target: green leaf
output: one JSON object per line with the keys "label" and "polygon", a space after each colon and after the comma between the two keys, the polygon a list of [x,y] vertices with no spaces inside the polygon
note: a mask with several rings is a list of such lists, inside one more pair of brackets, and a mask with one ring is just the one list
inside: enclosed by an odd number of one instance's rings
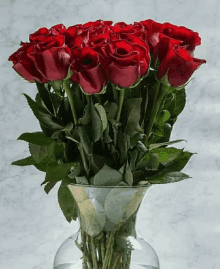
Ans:
{"label": "green leaf", "polygon": [[170,114],[168,110],[163,110],[159,116],[158,114],[158,118],[156,122],[155,123],[156,125],[160,125],[167,121],[170,117]]}
{"label": "green leaf", "polygon": [[[86,233],[93,237],[100,234],[100,232],[102,232],[106,222],[106,218],[105,213],[103,207],[99,202],[99,200],[94,201],[93,197],[88,197],[90,196],[88,192],[86,192],[86,189],[81,187],[82,186],[73,185],[69,184],[68,187],[70,190],[77,204],[81,222]],[[100,193],[101,190],[96,190]]]}
{"label": "green leaf", "polygon": [[113,162],[112,160],[103,156],[98,155],[96,154],[92,154],[90,159],[90,163],[91,167],[93,173],[95,174],[103,167],[105,163],[109,166],[111,166]]}
{"label": "green leaf", "polygon": [[70,122],[74,122],[74,121],[71,109],[69,102],[68,97],[63,97],[59,108],[58,115],[62,118],[63,124],[64,125],[68,124]]}
{"label": "green leaf", "polygon": [[80,174],[81,168],[81,167],[80,163],[76,162],[74,163],[72,164],[74,165],[72,165],[70,170],[70,174],[68,174],[68,177],[72,179],[73,179]]}
{"label": "green leaf", "polygon": [[124,179],[125,183],[126,183],[130,186],[132,186],[133,182],[133,175],[129,164],[127,160],[127,162],[126,167],[124,175]]}
{"label": "green leaf", "polygon": [[151,144],[149,147],[149,149],[150,151],[154,149],[158,148],[165,145],[169,145],[180,142],[185,141],[187,141],[182,139],[180,140],[176,140],[168,142],[160,143]]}
{"label": "green leaf", "polygon": [[73,220],[76,220],[78,216],[77,213],[78,209],[77,208],[77,204],[70,191],[68,187],[67,186],[67,180],[64,179],[61,184],[58,191],[58,201],[61,209],[67,221],[70,222]]}
{"label": "green leaf", "polygon": [[11,165],[24,166],[32,165],[36,163],[35,162],[32,156],[29,156],[23,159],[18,160],[11,163]]}
{"label": "green leaf", "polygon": [[125,162],[119,170],[119,171],[123,176],[125,171],[126,165],[126,164]]}
{"label": "green leaf", "polygon": [[130,140],[130,148],[132,148],[139,142],[137,141],[143,140],[146,135],[145,134],[137,133],[131,137]]}
{"label": "green leaf", "polygon": [[32,133],[24,133],[17,138],[17,140],[22,140],[36,145],[43,146],[47,146],[52,143],[53,143],[53,139],[50,138],[45,136],[43,132],[36,132]]}
{"label": "green leaf", "polygon": [[29,144],[29,150],[31,154],[31,155],[36,163],[37,163],[41,162],[44,158],[48,156],[54,159],[55,159],[54,153],[55,141],[47,146],[41,146],[30,143]]}
{"label": "green leaf", "polygon": [[84,113],[83,117],[79,119],[78,123],[83,125],[87,125],[88,124],[91,122],[91,111],[90,104],[88,104],[85,106]]}
{"label": "green leaf", "polygon": [[128,150],[130,145],[129,146],[130,139],[129,135],[126,134],[121,131],[121,128],[118,133],[118,137],[117,142],[119,150],[120,156],[120,165],[122,165],[127,159]]}
{"label": "green leaf", "polygon": [[191,177],[184,173],[180,172],[170,172],[166,173],[159,173],[154,176],[150,177],[151,178],[146,178],[148,182],[150,182],[152,184],[164,184],[177,182],[186,179],[191,178]]}
{"label": "green leaf", "polygon": [[76,176],[75,178],[76,182],[76,184],[87,185],[89,185],[89,183],[86,177],[85,176],[79,177]]}
{"label": "green leaf", "polygon": [[159,156],[159,162],[165,166],[167,165],[171,162],[175,160],[183,151],[183,149],[179,149],[172,147],[168,148],[158,148],[153,150],[153,152],[158,154]]}
{"label": "green leaf", "polygon": [[40,184],[42,185],[46,183],[48,183],[44,188],[46,193],[48,194],[49,192],[56,183],[61,180],[65,178],[70,170],[71,167],[77,164],[73,162],[70,163],[60,164],[55,165],[51,165],[47,167],[45,180]]}
{"label": "green leaf", "polygon": [[114,186],[118,184],[119,182],[123,180],[122,174],[116,170],[114,169],[113,169],[105,164],[101,170],[94,176],[94,185],[99,186]]}
{"label": "green leaf", "polygon": [[123,181],[122,181],[118,184],[116,185],[119,186],[130,186],[127,184]]}
{"label": "green leaf", "polygon": [[141,159],[139,163],[138,163],[136,168],[139,169],[151,170],[155,171],[158,170],[159,164],[159,155],[156,153],[147,152],[143,158]]}
{"label": "green leaf", "polygon": [[124,119],[124,123],[125,129],[124,127],[124,132],[132,136],[136,133],[139,132],[143,133],[143,131],[140,126],[139,124],[140,118],[140,114],[142,98],[134,98],[127,100],[124,104],[124,113],[123,117]]}
{"label": "green leaf", "polygon": [[105,110],[103,106],[97,103],[93,106],[97,109],[97,113],[98,112],[102,122],[102,133],[107,127],[108,122]]}
{"label": "green leaf", "polygon": [[169,162],[167,162],[165,167],[161,172],[165,173],[166,172],[170,172],[181,171],[185,166],[186,165],[193,154],[197,154],[196,153],[192,153],[185,151],[187,152],[182,152],[179,156]]}
{"label": "green leaf", "polygon": [[33,112],[35,116],[39,121],[42,124],[46,127],[53,130],[59,130],[63,128],[63,126],[58,123],[58,120],[43,107],[38,104],[34,101],[27,95],[23,93],[27,100],[29,105]]}
{"label": "green leaf", "polygon": [[47,88],[46,88],[44,83],[39,83],[39,82],[35,80],[35,84],[36,83],[39,94],[43,102],[47,108],[52,114],[54,113],[52,104],[50,96],[50,94]]}
{"label": "green leaf", "polygon": [[57,165],[57,161],[56,160],[51,158],[51,157],[46,156],[45,158],[38,163],[36,162],[33,164],[37,169],[43,172],[46,172],[48,166],[53,165]]}
{"label": "green leaf", "polygon": [[90,97],[91,111],[92,127],[93,137],[92,135],[93,142],[94,142],[98,141],[101,137],[102,133],[102,122],[100,117],[94,106],[91,98]]}
{"label": "green leaf", "polygon": [[55,93],[50,93],[51,99],[54,106],[54,108],[57,114],[59,108],[61,105],[63,97],[61,97]]}
{"label": "green leaf", "polygon": [[82,126],[78,126],[78,133],[80,138],[80,142],[81,142],[84,149],[88,155],[91,155],[92,153],[92,149],[88,134],[86,131],[86,130],[85,126],[81,125]]}
{"label": "green leaf", "polygon": [[180,89],[182,90],[176,90],[176,92],[174,98],[171,103],[169,109],[170,112],[172,116],[172,118],[177,117],[183,110],[185,106],[186,102],[186,97],[185,88]]}
{"label": "green leaf", "polygon": [[41,146],[35,145],[31,143],[29,143],[29,150],[31,154],[31,155],[35,161],[37,163],[41,162],[46,156],[48,156],[52,158],[54,158],[54,152],[55,142],[54,142],[47,146]]}
{"label": "green leaf", "polygon": [[104,108],[106,112],[107,118],[108,120],[113,119],[116,117],[118,107],[116,103],[112,102],[108,102],[104,104]]}
{"label": "green leaf", "polygon": [[135,148],[131,149],[133,150],[129,150],[130,159],[130,163],[132,171],[134,171],[136,162],[138,155],[138,150]]}
{"label": "green leaf", "polygon": [[106,129],[105,130],[103,134],[103,142],[109,144],[107,143],[111,143],[113,141],[110,136],[109,133],[109,124],[108,124]]}
{"label": "green leaf", "polygon": [[39,93],[38,91],[35,97],[35,100],[38,105],[43,106],[44,104],[42,101],[42,100]]}

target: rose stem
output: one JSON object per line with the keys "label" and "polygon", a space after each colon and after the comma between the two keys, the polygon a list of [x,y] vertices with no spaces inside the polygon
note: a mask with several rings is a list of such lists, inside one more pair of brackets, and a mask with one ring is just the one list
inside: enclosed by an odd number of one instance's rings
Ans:
{"label": "rose stem", "polygon": [[96,255],[97,257],[96,252],[96,250],[94,242],[94,237],[90,236],[91,242],[92,256],[93,261],[94,269],[98,269],[97,259]]}
{"label": "rose stem", "polygon": [[127,268],[129,269],[130,268],[131,256],[131,250],[128,251],[127,264]]}
{"label": "rose stem", "polygon": [[106,269],[108,265],[108,261],[111,253],[111,249],[114,241],[114,236],[116,231],[111,231],[113,232],[109,232],[108,244],[107,245],[106,255],[104,260],[103,269]]}
{"label": "rose stem", "polygon": [[111,269],[115,269],[116,266],[119,258],[120,258],[120,254],[118,254],[115,259],[115,260]]}
{"label": "rose stem", "polygon": [[98,245],[97,249],[98,247],[98,252],[99,262],[102,263],[102,259],[101,248],[101,242],[99,239],[97,243]]}
{"label": "rose stem", "polygon": [[101,241],[101,251],[102,259],[102,263],[104,263],[105,255],[105,233],[104,233],[100,241]]}
{"label": "rose stem", "polygon": [[[160,105],[164,96],[165,96],[167,88],[163,87],[163,83],[160,88],[160,82],[156,82],[156,97],[159,94],[159,97],[154,99],[154,103],[152,111],[147,129],[145,133],[146,135],[144,143],[146,146],[147,139],[148,139],[151,132],[151,130],[155,121]],[[161,89],[161,92],[159,93],[159,89]]]}
{"label": "rose stem", "polygon": [[92,266],[93,269],[93,261],[91,255],[92,251],[91,253],[91,248],[89,240],[89,236],[90,235],[86,234],[86,239],[87,247],[88,255],[89,255]]}
{"label": "rose stem", "polygon": [[85,236],[84,232],[83,232],[81,228],[81,237],[83,244],[83,249],[84,247],[83,254],[83,259],[82,266],[83,264],[83,269],[86,269],[86,259],[87,261],[85,253],[86,251]]}
{"label": "rose stem", "polygon": [[113,92],[113,96],[116,104],[118,105],[118,94],[114,84],[112,83],[111,82]]}
{"label": "rose stem", "polygon": [[87,260],[88,264],[86,263],[85,262],[86,266],[86,269],[88,269],[88,265],[89,265],[89,269],[94,269],[91,267],[93,267],[91,258],[90,257],[88,254],[89,254],[87,250],[86,241],[85,231],[84,233],[82,230],[81,228],[81,237],[83,244],[83,252],[81,248],[81,250],[83,253],[83,260],[85,256],[86,259],[84,260]]}
{"label": "rose stem", "polygon": [[101,96],[97,94],[96,95],[95,93],[95,97],[101,106],[102,103],[101,98]]}
{"label": "rose stem", "polygon": [[108,268],[112,268],[109,266],[111,265],[111,261],[113,252],[113,244],[110,249],[110,252],[108,260]]}
{"label": "rose stem", "polygon": [[[120,122],[118,121],[120,121],[120,117],[122,109],[124,99],[125,89],[126,88],[122,88],[120,91],[119,102],[119,104],[117,112],[116,121]],[[117,140],[118,126],[116,126],[116,130],[114,132],[114,142],[116,148]]]}
{"label": "rose stem", "polygon": [[127,256],[127,252],[125,249],[123,252],[123,258],[122,256],[123,260],[123,269],[126,269]]}
{"label": "rose stem", "polygon": [[[70,105],[74,120],[75,126],[77,126],[78,122],[76,112],[74,101],[73,94],[73,90],[71,90],[68,84],[67,80],[64,80],[63,85],[64,89],[66,92]],[[85,153],[83,148],[81,142],[80,145],[78,147],[83,163],[84,167],[87,177],[89,177],[89,170],[85,156]]]}

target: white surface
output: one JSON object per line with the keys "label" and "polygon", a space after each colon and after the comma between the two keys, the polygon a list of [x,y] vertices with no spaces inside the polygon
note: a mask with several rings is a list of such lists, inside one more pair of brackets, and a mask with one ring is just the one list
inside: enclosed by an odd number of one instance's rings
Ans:
{"label": "white surface", "polygon": [[0,98],[0,268],[7,269],[52,269],[54,256],[60,244],[78,228],[78,224],[74,222],[70,224],[66,221],[59,207],[57,200],[57,192],[59,183],[47,196],[40,184],[44,179],[45,173],[38,171],[34,166],[21,167],[11,166],[11,162],[29,156],[28,146],[26,142],[15,140],[24,132],[40,131],[39,124],[29,107],[23,93],[27,94],[34,98],[37,91],[35,83],[31,84],[22,79],[12,68],[12,63],[8,61],[8,57],[19,48],[21,41],[28,42],[29,34],[44,26],[49,28],[55,24],[62,23],[67,27],[72,25],[100,19],[113,21],[113,23],[123,21],[127,23],[148,19],[152,19],[161,23],[166,22],[187,27],[199,33],[203,43],[196,48],[194,57],[208,60],[194,74],[195,79],[190,82],[186,88],[187,102],[184,110],[180,115],[173,129],[171,140],[184,139],[188,141],[173,145],[198,154],[192,157],[183,171],[194,178],[177,183],[154,186],[150,188],[140,208],[137,223],[138,232],[149,241],[156,251],[160,260],[161,269],[220,269],[220,201],[219,197],[220,183],[220,145],[219,141],[220,111],[220,72],[219,68],[220,42],[220,4],[218,0],[157,1],[137,0],[133,1],[125,0],[102,1],[98,0],[73,0],[52,0],[25,1],[19,0],[0,0],[0,63],[1,67],[0,78],[1,83]]}

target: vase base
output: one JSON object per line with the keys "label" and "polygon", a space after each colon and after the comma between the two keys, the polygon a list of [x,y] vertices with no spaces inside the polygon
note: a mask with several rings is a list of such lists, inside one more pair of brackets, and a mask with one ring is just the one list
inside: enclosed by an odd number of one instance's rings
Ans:
{"label": "vase base", "polygon": [[[54,261],[54,265],[53,269],[83,269],[82,262],[82,253],[76,245],[75,241],[77,238],[78,232],[66,239],[63,243],[59,248],[56,254]],[[137,241],[140,246],[140,248],[133,250],[131,254],[131,260],[130,269],[160,269],[158,256],[152,246],[143,238],[137,233]]]}

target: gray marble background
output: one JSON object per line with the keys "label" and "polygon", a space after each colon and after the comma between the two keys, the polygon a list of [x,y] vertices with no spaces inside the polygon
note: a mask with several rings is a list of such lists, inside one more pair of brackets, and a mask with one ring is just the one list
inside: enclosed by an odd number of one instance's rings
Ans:
{"label": "gray marble background", "polygon": [[23,80],[12,68],[12,62],[8,62],[8,57],[19,48],[21,41],[28,42],[29,34],[44,26],[49,28],[55,24],[62,23],[67,27],[72,25],[100,19],[111,20],[115,23],[123,21],[127,23],[148,19],[152,19],[161,23],[166,22],[187,27],[199,33],[202,41],[200,46],[196,47],[194,58],[206,59],[207,63],[202,65],[193,75],[194,79],[186,86],[187,102],[184,110],[180,115],[173,129],[171,140],[184,139],[188,141],[173,145],[195,153],[182,171],[193,178],[178,183],[163,185],[156,185],[150,188],[140,208],[137,223],[137,231],[150,242],[158,254],[162,269],[220,269],[220,200],[219,196],[220,186],[220,145],[219,141],[220,113],[219,61],[220,49],[220,2],[216,0],[155,1],[143,0],[110,0],[106,1],[96,0],[52,0],[40,0],[36,1],[26,0],[0,0],[0,7],[0,80],[1,84],[0,95],[0,269],[52,269],[54,256],[60,244],[78,228],[78,223],[74,222],[70,224],[65,220],[57,200],[57,192],[59,184],[47,195],[40,185],[46,175],[32,166],[22,167],[12,166],[11,162],[29,156],[28,143],[16,140],[23,132],[33,132],[41,130],[38,122],[29,107],[22,93],[26,93],[34,99],[36,92],[36,85]]}

